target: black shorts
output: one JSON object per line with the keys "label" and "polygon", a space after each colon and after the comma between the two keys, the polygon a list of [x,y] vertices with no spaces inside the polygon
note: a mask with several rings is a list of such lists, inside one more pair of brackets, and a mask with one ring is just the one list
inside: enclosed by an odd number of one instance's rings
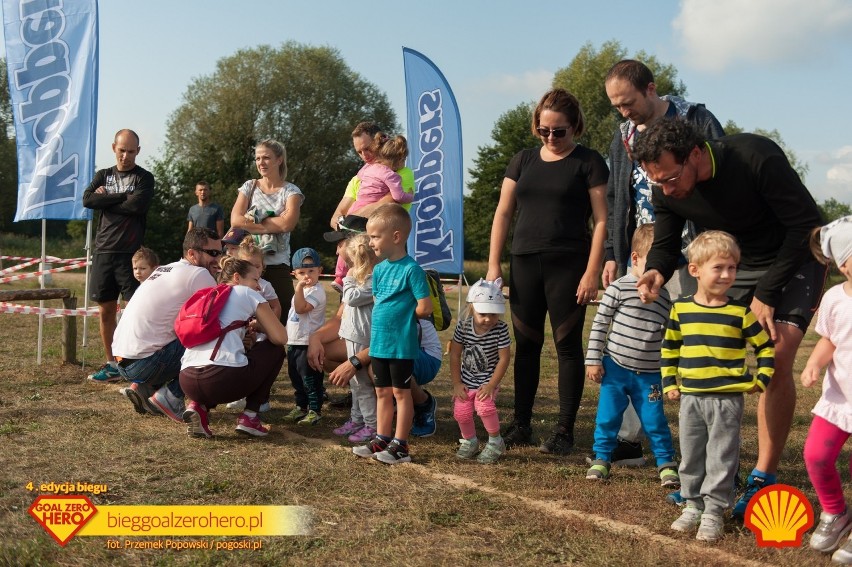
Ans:
{"label": "black shorts", "polygon": [[394,359],[371,357],[371,364],[374,375],[374,383],[376,388],[383,388],[392,387],[396,389],[410,389],[413,376],[414,359]]}
{"label": "black shorts", "polygon": [[103,303],[117,300],[120,294],[125,301],[129,301],[139,285],[133,274],[131,253],[94,253],[90,277],[90,299],[98,303]]}
{"label": "black shorts", "polygon": [[[802,265],[783,288],[781,298],[778,304],[775,308],[774,317],[775,322],[789,324],[805,332],[814,316],[819,305],[828,273],[828,267],[817,262],[813,261]],[[752,299],[757,282],[767,271],[737,270],[736,283],[730,288],[729,295],[734,298],[750,303]]]}

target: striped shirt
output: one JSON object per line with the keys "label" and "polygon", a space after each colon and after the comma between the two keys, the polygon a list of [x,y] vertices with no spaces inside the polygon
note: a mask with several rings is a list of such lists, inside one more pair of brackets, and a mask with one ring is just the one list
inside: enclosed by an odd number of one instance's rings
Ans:
{"label": "striped shirt", "polygon": [[[662,349],[662,359],[661,368],[664,393],[677,388],[683,393],[741,393],[750,391],[756,384],[764,392],[774,372],[774,345],[747,305],[732,299],[724,306],[710,307],[697,304],[691,296],[673,303]],[[746,342],[754,348],[757,365],[757,375],[752,378],[746,363]],[[679,388],[676,380],[678,375],[681,381]]]}
{"label": "striped shirt", "polygon": [[609,284],[597,309],[590,332],[585,362],[586,366],[598,366],[602,364],[602,356],[606,354],[622,367],[638,372],[660,372],[660,349],[671,305],[670,297],[666,289],[661,289],[658,299],[653,304],[644,304],[640,299],[636,285],[637,279],[634,275],[629,274]]}
{"label": "striped shirt", "polygon": [[493,375],[499,360],[499,350],[510,347],[511,342],[507,325],[504,321],[500,321],[493,328],[483,335],[478,335],[474,329],[473,322],[473,316],[460,321],[455,329],[452,341],[462,345],[461,368],[461,379],[463,384],[469,388],[476,389],[488,383]]}

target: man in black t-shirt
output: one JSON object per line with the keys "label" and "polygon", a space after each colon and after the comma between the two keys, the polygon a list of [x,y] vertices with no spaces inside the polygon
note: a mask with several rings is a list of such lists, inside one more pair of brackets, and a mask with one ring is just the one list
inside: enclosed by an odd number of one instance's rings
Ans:
{"label": "man in black t-shirt", "polygon": [[680,255],[682,229],[688,219],[704,229],[723,230],[733,235],[742,250],[735,282],[727,294],[734,299],[744,301],[775,343],[775,373],[766,390],[760,397],[757,414],[759,449],[757,465],[748,477],[746,490],[734,507],[734,515],[742,518],[750,498],[763,487],[777,482],[775,475],[792,422],[796,401],[793,367],[796,352],[819,303],[827,269],[815,261],[808,248],[809,232],[824,223],[816,203],[789,162],[783,150],[770,139],[752,134],[739,134],[708,141],[691,125],[681,120],[662,119],[647,128],[634,147],[634,154],[648,174],[656,218],[654,243],[648,255],[645,273],[636,285],[644,301],[650,302],[675,269]]}
{"label": "man in black t-shirt", "polygon": [[146,216],[153,196],[155,184],[153,174],[135,164],[140,148],[138,135],[133,130],[123,129],[116,134],[112,147],[116,157],[116,166],[98,171],[82,196],[84,207],[101,211],[96,234],[90,281],[90,298],[99,305],[100,333],[107,361],[98,371],[88,376],[89,380],[97,382],[115,382],[121,380],[112,351],[113,336],[117,325],[116,317],[119,293],[128,302],[139,285],[133,274],[131,260],[134,253],[142,246],[146,224]]}

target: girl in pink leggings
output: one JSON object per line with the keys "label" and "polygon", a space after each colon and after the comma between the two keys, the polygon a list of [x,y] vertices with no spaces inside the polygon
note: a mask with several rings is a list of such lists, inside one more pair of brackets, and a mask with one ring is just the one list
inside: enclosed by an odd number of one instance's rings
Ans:
{"label": "girl in pink leggings", "polygon": [[[462,437],[456,456],[463,459],[476,459],[481,463],[494,463],[505,453],[505,444],[500,433],[500,424],[495,399],[501,381],[507,370],[510,359],[510,339],[507,324],[499,319],[505,311],[505,303],[502,293],[502,279],[498,278],[493,282],[480,280],[470,288],[468,296],[468,314],[457,324],[450,347],[451,375],[453,386],[454,416],[459,425]],[[488,442],[480,453],[474,418],[474,410],[479,416],[489,436]]]}
{"label": "girl in pink leggings", "polygon": [[[812,248],[818,259],[835,261],[840,271],[846,278],[845,282],[832,288],[825,293],[819,311],[816,330],[821,337],[814,349],[801,375],[802,384],[808,388],[819,380],[821,370],[827,366],[822,395],[813,410],[814,416],[804,448],[804,457],[809,477],[818,497],[822,510],[819,523],[810,540],[810,547],[818,551],[827,552],[835,550],[852,529],[852,516],[847,507],[836,463],[843,446],[852,433],[852,260],[852,216],[847,216],[816,230],[812,242]],[[852,541],[848,540],[832,556],[833,561],[844,564],[852,564]]]}

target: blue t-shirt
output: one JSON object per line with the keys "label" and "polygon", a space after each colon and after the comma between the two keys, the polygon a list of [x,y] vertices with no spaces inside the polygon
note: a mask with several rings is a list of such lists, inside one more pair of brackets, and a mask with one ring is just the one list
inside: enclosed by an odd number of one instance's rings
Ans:
{"label": "blue t-shirt", "polygon": [[374,305],[372,316],[370,351],[372,357],[395,359],[417,359],[419,351],[418,326],[415,311],[418,301],[429,296],[429,289],[425,273],[412,257],[406,255],[402,259],[392,262],[384,260],[375,267],[373,274],[373,283]]}
{"label": "blue t-shirt", "polygon": [[224,220],[224,213],[222,207],[216,203],[212,203],[205,206],[194,204],[189,210],[187,220],[193,222],[193,227],[206,228],[217,232],[216,222],[220,220]]}

